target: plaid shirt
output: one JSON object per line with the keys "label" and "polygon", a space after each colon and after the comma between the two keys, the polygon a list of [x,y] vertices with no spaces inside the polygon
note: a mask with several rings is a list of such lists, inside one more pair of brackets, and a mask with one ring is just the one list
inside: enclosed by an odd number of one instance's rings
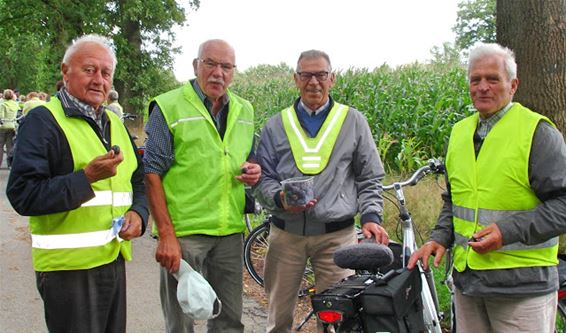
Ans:
{"label": "plaid shirt", "polygon": [[59,92],[59,97],[62,103],[66,107],[74,107],[78,109],[83,115],[94,120],[101,130],[103,128],[101,119],[102,111],[105,107],[101,106],[97,110],[91,106],[81,101],[77,98],[73,96],[69,93],[65,87],[62,87]]}
{"label": "plaid shirt", "polygon": [[483,141],[489,132],[495,125],[507,112],[511,107],[513,103],[509,103],[509,104],[499,111],[494,114],[490,117],[484,120],[480,115],[477,128],[477,134]]}

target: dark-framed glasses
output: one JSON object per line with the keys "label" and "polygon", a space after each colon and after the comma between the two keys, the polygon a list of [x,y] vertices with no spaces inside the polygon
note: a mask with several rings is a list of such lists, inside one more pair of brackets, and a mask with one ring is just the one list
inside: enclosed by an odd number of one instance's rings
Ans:
{"label": "dark-framed glasses", "polygon": [[299,77],[301,81],[310,81],[312,77],[314,77],[319,81],[323,81],[327,80],[330,73],[327,71],[322,71],[318,72],[296,72]]}
{"label": "dark-framed glasses", "polygon": [[216,67],[220,66],[223,72],[228,73],[234,70],[236,66],[236,65],[229,63],[220,63],[215,61],[211,59],[202,59],[198,58],[197,61],[201,62],[205,67],[206,69],[211,70],[215,69]]}

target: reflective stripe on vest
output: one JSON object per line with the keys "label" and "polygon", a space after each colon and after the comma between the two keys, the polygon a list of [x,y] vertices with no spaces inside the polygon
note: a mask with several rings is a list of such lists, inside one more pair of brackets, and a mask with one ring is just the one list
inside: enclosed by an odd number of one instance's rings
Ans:
{"label": "reflective stripe on vest", "polygon": [[296,114],[294,107],[292,106],[282,111],[282,120],[285,132],[288,138],[295,162],[298,169],[305,174],[317,174],[323,171],[327,165],[335,143],[338,137],[340,130],[350,107],[337,103],[335,103],[321,127],[318,134],[313,138],[309,137],[302,128]]}
{"label": "reflective stripe on vest", "polygon": [[115,239],[119,241],[123,241],[115,230],[112,228],[108,230],[74,234],[50,235],[31,235],[32,243],[32,248],[43,249],[61,249],[84,248],[105,245],[111,242]]}
{"label": "reflective stripe on vest", "polygon": [[[225,135],[221,138],[211,116],[189,82],[182,87],[159,95],[155,99],[173,137],[175,160],[171,167],[163,176],[163,184],[168,209],[177,237],[195,234],[221,236],[244,232],[245,226],[242,217],[245,202],[244,185],[234,178],[241,174],[241,165],[245,162],[251,151],[254,131],[253,120],[253,108],[249,102],[227,91],[229,101]],[[157,234],[157,229],[153,223],[152,233]]]}
{"label": "reflective stripe on vest", "polygon": [[550,121],[546,118],[523,107],[515,102],[502,119],[498,121],[485,138],[477,158],[474,149],[473,137],[477,126],[478,113],[459,122],[454,126],[450,139],[446,161],[446,165],[451,187],[455,244],[454,251],[454,266],[460,272],[468,267],[479,270],[517,268],[522,267],[555,265],[558,246],[558,239],[554,238],[540,244],[528,245],[519,242],[505,245],[501,249],[484,254],[477,253],[467,244],[472,235],[492,223],[512,223],[514,214],[529,214],[540,202],[530,187],[528,175],[528,165],[532,140],[536,127],[540,121]]}
{"label": "reflective stripe on vest", "polygon": [[[111,140],[110,145],[120,145],[124,159],[117,167],[117,175],[90,184],[95,197],[83,203],[78,208],[62,212],[30,217],[30,228],[32,236],[32,254],[35,271],[49,271],[87,269],[109,263],[121,253],[126,260],[131,260],[130,241],[123,241],[111,232],[113,218],[124,215],[132,205],[132,190],[131,177],[137,166],[137,158],[129,136],[120,118],[110,111],[104,111],[108,117]],[[45,104],[55,119],[68,142],[73,162],[73,172],[81,170],[96,157],[107,153],[106,148],[88,122],[79,117],[67,117],[57,97],[52,97],[51,101]]]}

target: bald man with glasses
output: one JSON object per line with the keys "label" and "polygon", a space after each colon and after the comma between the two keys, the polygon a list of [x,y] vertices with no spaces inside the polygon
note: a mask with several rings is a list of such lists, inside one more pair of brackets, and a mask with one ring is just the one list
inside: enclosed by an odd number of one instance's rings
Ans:
{"label": "bald man with glasses", "polygon": [[166,331],[171,333],[194,332],[193,321],[183,313],[177,301],[177,281],[173,275],[179,268],[181,259],[185,260],[205,277],[215,291],[222,304],[222,310],[219,316],[208,321],[208,332],[242,333],[244,329],[241,319],[242,313],[243,235],[245,227],[243,217],[245,199],[244,185],[255,185],[261,174],[260,166],[253,162],[254,112],[252,105],[246,100],[232,93],[228,88],[232,81],[235,67],[235,53],[233,48],[224,40],[210,40],[202,43],[193,64],[196,79],[190,81],[182,87],[157,96],[149,105],[150,114],[146,129],[148,136],[144,157],[147,188],[151,211],[155,224],[154,234],[158,236],[156,259],[161,264],[161,302],[165,317]]}
{"label": "bald man with glasses", "polygon": [[[262,131],[256,157],[262,169],[262,176],[254,190],[256,197],[273,216],[265,265],[265,289],[269,301],[267,332],[292,332],[293,315],[303,273],[309,259],[315,271],[316,290],[323,290],[354,272],[339,268],[332,262],[336,248],[357,242],[354,220],[355,215],[360,213],[363,233],[366,238],[375,237],[376,242],[388,244],[388,233],[380,225],[382,220],[383,200],[380,193],[384,170],[367,121],[361,113],[353,108],[334,101],[329,92],[335,81],[328,55],[318,49],[302,52],[298,60],[294,81],[301,94],[293,105],[272,117]],[[314,198],[302,205],[294,206],[287,202],[283,193],[281,182],[287,179],[302,176],[314,177]]]}

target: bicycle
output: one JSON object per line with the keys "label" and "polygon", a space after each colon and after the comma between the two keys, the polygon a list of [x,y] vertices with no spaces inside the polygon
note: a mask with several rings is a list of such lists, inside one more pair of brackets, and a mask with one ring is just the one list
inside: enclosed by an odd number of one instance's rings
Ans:
{"label": "bicycle", "polygon": [[[412,218],[406,205],[403,187],[415,185],[429,173],[440,174],[444,172],[444,166],[437,160],[430,160],[427,165],[420,168],[407,180],[382,187],[384,191],[393,190],[396,198],[399,211],[399,222],[403,231],[402,244],[392,242],[389,248],[374,243],[370,245],[380,247],[380,256],[390,256],[391,260],[387,263],[380,259],[383,263],[381,267],[372,266],[365,268],[359,267],[359,263],[340,263],[340,267],[356,269],[356,273],[323,292],[315,294],[311,297],[313,309],[317,317],[323,324],[325,333],[332,329],[336,332],[397,331],[398,327],[411,325],[406,331],[421,331],[441,333],[440,323],[444,315],[440,312],[432,272],[423,270],[419,263],[418,270],[409,271],[405,268],[410,256],[417,248]],[[358,246],[358,249],[365,248],[363,253],[351,252],[347,254],[357,260],[356,255],[368,255],[367,248]],[[349,246],[343,250],[356,251],[356,247]],[[340,254],[337,250],[335,261]]]}

